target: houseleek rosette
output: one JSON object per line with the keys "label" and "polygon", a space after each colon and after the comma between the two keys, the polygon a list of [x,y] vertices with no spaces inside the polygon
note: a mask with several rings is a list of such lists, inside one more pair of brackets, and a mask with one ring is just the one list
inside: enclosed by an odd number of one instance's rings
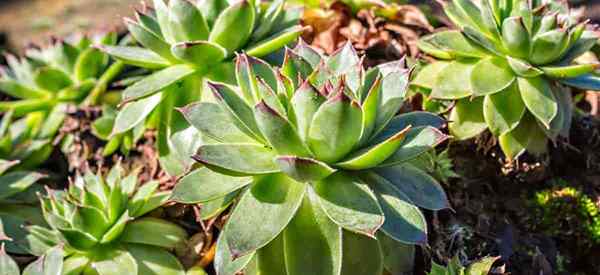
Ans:
{"label": "houseleek rosette", "polygon": [[92,47],[92,43],[110,45],[117,43],[117,33],[108,33],[93,37],[81,37],[71,42],[63,41],[57,41],[44,48],[29,48],[24,57],[18,58],[12,55],[6,55],[8,66],[0,70],[0,92],[10,96],[16,100],[0,102],[0,113],[9,114],[14,119],[4,131],[0,143],[0,156],[21,161],[21,166],[34,167],[47,159],[51,152],[54,139],[66,116],[67,105],[75,105],[95,103],[106,89],[108,84],[122,71],[124,65],[120,62],[109,62],[109,56]]}
{"label": "houseleek rosette", "polygon": [[176,186],[172,199],[184,203],[202,203],[202,216],[209,217],[221,211],[235,199],[239,199],[218,239],[215,266],[218,275],[232,275],[243,269],[249,274],[281,275],[310,274],[340,274],[367,275],[382,274],[383,268],[395,274],[411,267],[414,245],[427,243],[426,222],[418,207],[434,210],[448,208],[448,202],[440,185],[430,175],[407,163],[447,138],[438,130],[445,122],[431,113],[419,112],[396,115],[403,104],[409,73],[402,60],[381,65],[365,71],[352,46],[348,44],[330,57],[324,57],[302,42],[293,50],[287,50],[282,69],[275,69],[258,59],[242,54],[237,60],[236,75],[239,87],[211,82],[213,100],[193,104],[181,109],[188,121],[202,133],[205,142],[192,157],[203,165],[186,176]]}
{"label": "houseleek rosette", "polygon": [[154,181],[138,186],[137,175],[122,176],[120,165],[116,165],[105,177],[88,173],[82,177],[77,177],[65,191],[48,191],[49,195],[40,197],[44,218],[51,228],[36,226],[27,227],[29,234],[28,238],[45,244],[50,247],[63,243],[65,254],[62,274],[185,274],[179,261],[169,251],[182,244],[187,239],[187,232],[177,225],[161,219],[141,216],[161,206],[170,197],[170,192],[158,190],[158,182]]}
{"label": "houseleek rosette", "polygon": [[477,3],[470,0],[454,0],[445,4],[444,9],[447,15],[459,29],[439,32],[423,38],[419,44],[420,49],[440,60],[423,68],[414,81],[414,85],[426,89],[430,98],[441,100],[452,100],[456,103],[449,116],[451,133],[458,139],[467,139],[475,136],[487,129],[498,138],[501,148],[510,160],[525,152],[540,153],[545,152],[548,138],[554,140],[560,135],[568,135],[572,116],[572,100],[567,85],[588,90],[600,90],[600,79],[592,74],[599,64],[579,64],[575,59],[593,47],[598,39],[592,31],[586,31],[586,22],[576,24],[573,19],[560,15],[554,6],[538,1],[514,0],[510,1],[484,0]]}
{"label": "houseleek rosette", "polygon": [[125,22],[131,34],[143,47],[103,47],[104,51],[126,63],[157,71],[127,88],[123,95],[124,106],[117,115],[112,134],[120,134],[133,129],[140,124],[145,124],[149,127],[158,129],[158,146],[162,166],[171,175],[181,175],[191,163],[188,157],[197,146],[197,132],[189,127],[181,115],[174,111],[174,107],[181,107],[200,99],[203,79],[207,78],[215,81],[234,82],[233,64],[232,59],[236,53],[243,52],[253,56],[265,56],[293,41],[301,34],[302,28],[296,25],[300,14],[297,10],[284,10],[284,0],[279,0],[266,5],[253,0],[226,1],[220,0],[204,0],[195,4],[187,0],[171,0],[166,3],[162,0],[154,0],[154,9],[144,13],[137,13],[137,22],[126,18]]}

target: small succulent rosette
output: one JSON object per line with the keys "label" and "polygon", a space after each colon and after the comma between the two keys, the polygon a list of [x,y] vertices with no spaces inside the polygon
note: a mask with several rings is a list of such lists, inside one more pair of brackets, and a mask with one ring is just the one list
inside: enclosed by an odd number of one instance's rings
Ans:
{"label": "small succulent rosette", "polygon": [[296,39],[304,29],[297,24],[301,13],[298,9],[284,9],[285,1],[281,0],[265,3],[253,0],[226,1],[220,0],[205,0],[195,3],[185,0],[153,0],[153,7],[137,13],[137,21],[124,19],[131,34],[142,47],[114,46],[103,47],[104,51],[122,62],[156,71],[128,87],[123,93],[122,99],[124,107],[117,113],[111,134],[118,135],[131,131],[143,124],[148,128],[159,130],[157,147],[161,156],[160,161],[165,170],[172,175],[181,175],[192,163],[187,157],[199,146],[193,141],[198,139],[196,131],[187,129],[188,125],[178,113],[173,111],[175,107],[181,107],[200,99],[203,88],[203,79],[235,83],[233,59],[236,53],[244,52],[253,56],[265,56],[274,52]]}
{"label": "small succulent rosette", "polygon": [[419,207],[434,210],[448,208],[445,192],[435,179],[408,162],[447,139],[439,130],[445,123],[440,117],[422,111],[397,115],[404,102],[409,72],[402,60],[381,65],[365,71],[359,58],[350,43],[328,58],[301,42],[294,50],[288,49],[281,69],[272,67],[262,61],[243,54],[238,57],[236,72],[239,88],[220,83],[210,83],[213,99],[193,104],[180,110],[190,123],[201,132],[205,141],[193,158],[203,165],[186,176],[176,186],[172,199],[183,203],[202,203],[201,213],[207,210],[210,216],[221,211],[238,198],[218,241],[215,264],[218,275],[232,275],[243,269],[250,274],[343,274],[366,275],[381,274],[384,268],[395,274],[412,264],[414,244],[424,244],[427,240],[427,225]]}
{"label": "small succulent rosette", "polygon": [[36,226],[27,227],[30,239],[51,247],[62,243],[65,252],[63,274],[185,274],[184,269],[175,256],[169,252],[185,242],[188,233],[176,224],[158,218],[141,216],[163,205],[171,194],[167,191],[158,191],[158,182],[152,181],[139,186],[137,175],[122,176],[121,168],[118,164],[105,177],[88,173],[82,177],[77,177],[64,192],[48,190],[48,195],[40,197],[44,218],[51,228]]}
{"label": "small succulent rosette", "polygon": [[459,29],[439,32],[423,38],[419,43],[420,50],[440,60],[424,67],[412,82],[414,86],[426,89],[429,98],[440,100],[450,100],[456,102],[449,116],[449,128],[452,135],[459,139],[467,139],[475,136],[487,129],[498,138],[502,150],[510,160],[527,151],[540,154],[546,151],[548,138],[554,140],[560,135],[567,136],[572,117],[572,101],[568,86],[589,90],[600,90],[600,78],[594,74],[599,64],[581,64],[577,58],[594,46],[599,38],[592,32],[586,30],[586,22],[578,23],[572,18],[562,13],[556,4],[539,1],[516,0],[512,1],[484,0],[477,2],[470,0],[454,0],[444,4],[444,12]]}

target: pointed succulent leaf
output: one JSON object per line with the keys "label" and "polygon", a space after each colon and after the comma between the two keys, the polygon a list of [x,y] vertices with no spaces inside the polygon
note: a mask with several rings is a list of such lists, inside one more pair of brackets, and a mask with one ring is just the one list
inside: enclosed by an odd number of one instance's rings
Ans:
{"label": "pointed succulent leaf", "polygon": [[[125,22],[129,31],[134,38],[141,44],[146,48],[149,49],[163,58],[170,61],[170,62],[177,63],[177,59],[172,55],[170,49],[170,45],[155,33],[130,19],[126,19]],[[155,0],[155,2],[161,1],[163,0]]]}
{"label": "pointed succulent leaf", "polygon": [[409,71],[406,69],[404,60],[400,60],[379,65],[378,68],[382,73],[383,77],[381,87],[381,91],[377,115],[375,123],[375,128],[373,133],[376,134],[383,130],[389,122],[400,110],[403,105],[409,82]]}
{"label": "pointed succulent leaf", "polygon": [[262,145],[252,144],[216,144],[212,145],[204,145],[200,147],[197,153],[193,158],[197,161],[220,172],[223,171],[239,175],[251,175],[275,173],[279,171],[278,165],[274,162],[275,154],[272,150]]}
{"label": "pointed succulent leaf", "polygon": [[32,185],[37,181],[46,177],[45,175],[35,172],[17,171],[0,176],[0,200],[6,199],[23,191],[28,188]]}
{"label": "pointed succulent leaf", "polygon": [[563,84],[583,90],[587,90],[600,91],[600,77],[596,76],[592,74],[586,74],[584,75],[572,78],[562,79],[561,82]]}
{"label": "pointed succulent leaf", "polygon": [[465,26],[463,30],[464,35],[466,36],[475,43],[486,49],[488,51],[499,56],[502,56],[502,45],[498,42],[492,40],[486,35],[469,26]]}
{"label": "pointed succulent leaf", "polygon": [[138,11],[135,11],[135,16],[139,24],[144,27],[151,31],[155,34],[161,37],[163,36],[161,28],[159,23],[156,17],[156,12],[154,13],[146,13]]}
{"label": "pointed succulent leaf", "polygon": [[11,96],[15,98],[22,99],[27,99],[43,97],[49,95],[49,92],[44,91],[36,89],[10,78],[2,77],[4,78],[0,78],[0,92]]}
{"label": "pointed succulent leaf", "polygon": [[186,273],[184,268],[177,258],[174,255],[167,251],[162,249],[156,249],[155,247],[147,245],[131,244],[127,244],[126,249],[135,260],[139,274],[158,275],[185,275]]}
{"label": "pointed succulent leaf", "polygon": [[86,255],[77,253],[77,254],[72,255],[67,257],[64,261],[63,266],[63,274],[68,275],[77,274],[81,274],[88,266],[91,261]]}
{"label": "pointed succulent leaf", "polygon": [[95,78],[100,76],[104,68],[108,62],[108,57],[97,48],[87,48],[81,53],[77,59],[74,70],[75,78],[79,81],[83,81],[90,78]]}
{"label": "pointed succulent leaf", "polygon": [[540,153],[546,146],[546,140],[544,132],[539,127],[534,118],[531,114],[527,113],[516,128],[510,132],[504,134],[499,137],[499,145],[506,156],[509,160],[513,160],[517,158],[527,150],[536,149],[535,151],[531,151],[531,153]]}
{"label": "pointed succulent leaf", "polygon": [[255,9],[253,4],[248,0],[242,0],[230,6],[220,13],[214,24],[209,37],[209,41],[218,44],[227,50],[230,55],[244,45],[249,39],[254,28],[255,16]]}
{"label": "pointed succulent leaf", "polygon": [[387,124],[385,129],[379,133],[376,137],[373,138],[371,144],[375,144],[383,141],[391,137],[409,126],[413,128],[418,127],[429,126],[440,129],[446,124],[446,121],[441,117],[432,113],[421,111],[413,111],[415,112],[405,113],[401,114],[395,117]]}
{"label": "pointed succulent leaf", "polygon": [[384,167],[401,163],[411,160],[428,151],[447,139],[448,137],[436,128],[429,126],[419,126],[411,129],[406,135],[405,140],[395,153],[383,162],[380,166]]}
{"label": "pointed succulent leaf", "polygon": [[305,27],[295,26],[288,29],[286,29],[269,37],[262,41],[250,47],[247,52],[248,55],[256,57],[262,57],[274,52],[282,48],[286,45],[296,40],[306,29]]}
{"label": "pointed succulent leaf", "polygon": [[381,229],[385,233],[390,237],[398,241],[409,244],[423,244],[427,242],[427,230],[426,221],[420,210],[414,206],[408,197],[385,179],[378,175],[374,174],[369,174],[367,178],[369,184],[373,189],[378,201],[381,206],[386,219]]}
{"label": "pointed succulent leaf", "polygon": [[276,111],[270,107],[263,101],[255,106],[254,114],[259,128],[262,134],[275,150],[278,154],[287,155],[289,154],[304,157],[310,156],[311,154],[304,144],[296,131],[289,121],[283,117]]}
{"label": "pointed succulent leaf", "polygon": [[318,159],[327,162],[334,162],[339,160],[349,153],[359,141],[362,130],[362,113],[359,105],[342,92],[331,98],[321,105],[315,114],[308,133],[308,138],[307,142],[312,152],[316,155]]}
{"label": "pointed succulent leaf", "polygon": [[[277,113],[283,116],[287,115],[286,109],[274,89],[265,82],[262,78],[258,78],[258,90],[257,88],[258,94],[259,104],[263,103],[267,106],[272,109]],[[256,111],[255,114],[256,116]]]}
{"label": "pointed succulent leaf", "polygon": [[207,202],[221,198],[234,191],[238,190],[251,183],[252,179],[249,177],[232,177],[216,173],[207,168],[203,167],[195,170],[181,179],[176,186],[171,197],[171,200],[183,203],[200,203]]}
{"label": "pointed succulent leaf", "polygon": [[19,267],[15,261],[6,253],[4,246],[2,243],[2,247],[0,249],[0,270],[2,270],[3,274],[8,275],[18,275],[20,274]]}
{"label": "pointed succulent leaf", "polygon": [[525,106],[521,97],[521,94],[516,84],[513,84],[501,92],[489,95],[484,98],[483,107],[483,112],[484,118],[490,130],[494,136],[498,136],[514,129],[519,123],[525,112]]}
{"label": "pointed succulent leaf", "polygon": [[520,58],[525,58],[529,57],[531,44],[530,43],[530,37],[529,33],[524,25],[523,18],[519,17],[507,17],[504,21],[502,25],[502,36],[504,45],[508,51],[513,56]]}
{"label": "pointed succulent leaf", "polygon": [[560,29],[556,29],[537,36],[534,38],[532,46],[531,53],[529,58],[534,64],[539,65],[546,64],[551,62],[559,58],[563,53],[568,45],[567,44],[569,40],[568,37],[568,33],[564,30]]}
{"label": "pointed succulent leaf", "polygon": [[301,37],[298,42],[298,43],[294,49],[295,52],[305,60],[313,67],[317,67],[322,60],[323,60],[323,56],[317,51],[313,48],[308,45]]}
{"label": "pointed succulent leaf", "polygon": [[573,78],[581,76],[587,74],[591,73],[599,68],[599,64],[584,64],[565,66],[548,66],[540,68],[546,76],[553,78]]}
{"label": "pointed succulent leaf", "polygon": [[110,222],[104,213],[96,208],[92,207],[80,206],[75,209],[72,217],[72,221],[73,227],[94,236],[94,238],[99,239],[101,238],[103,233],[111,226]]}
{"label": "pointed succulent leaf", "polygon": [[380,143],[357,151],[353,153],[344,160],[335,164],[337,166],[347,170],[362,170],[375,167],[394,154],[404,141],[408,132],[411,128],[411,126],[407,126],[406,128],[399,131],[384,141]]}
{"label": "pointed succulent leaf", "polygon": [[300,206],[304,196],[306,188],[304,183],[297,182],[283,174],[272,174],[258,179],[242,196],[239,203],[233,211],[226,227],[228,234],[226,235],[232,257],[237,258],[247,255],[260,248],[266,245],[281,233],[293,217]]}
{"label": "pointed succulent leaf", "polygon": [[438,74],[450,63],[443,61],[438,61],[426,65],[422,67],[418,73],[411,82],[410,84],[416,86],[431,90],[435,87]]}
{"label": "pointed succulent leaf", "polygon": [[327,177],[332,174],[336,171],[334,168],[330,167],[326,164],[317,160],[295,156],[280,156],[275,159],[280,168],[282,172],[293,178],[298,181],[303,182],[313,182],[321,180]]}
{"label": "pointed succulent leaf", "polygon": [[447,197],[443,189],[435,179],[423,171],[409,164],[405,164],[399,165],[375,169],[375,173],[384,178],[391,184],[395,186],[398,190],[410,200],[410,202],[418,206],[426,209],[435,211],[450,208],[450,205]]}
{"label": "pointed succulent leaf", "polygon": [[360,143],[362,144],[370,138],[375,127],[378,111],[379,104],[381,93],[381,79],[379,75],[371,86],[361,106],[362,111],[363,115],[362,120],[362,128],[361,139]]}
{"label": "pointed succulent leaf", "polygon": [[514,82],[516,78],[506,61],[500,58],[487,58],[480,61],[472,68],[473,72],[471,75],[471,85],[474,96],[479,96],[491,94],[504,90]]}
{"label": "pointed succulent leaf", "polygon": [[223,109],[228,113],[235,124],[240,130],[259,141],[263,140],[252,110],[250,106],[231,88],[223,84],[209,83],[215,97]]}
{"label": "pointed succulent leaf", "polygon": [[[318,274],[327,275],[335,275],[340,274],[342,262],[342,232],[341,228],[331,221],[319,204],[319,199],[312,189],[313,188],[309,188],[299,209],[294,217],[285,229],[284,234],[285,263],[288,275]],[[308,262],[312,263],[309,265],[305,264]]]}
{"label": "pointed succulent leaf", "polygon": [[[293,81],[295,87],[299,87],[302,84],[299,79],[303,80],[308,79],[313,72],[313,68],[309,62],[290,49],[286,49],[283,63],[281,69],[281,73]],[[324,64],[323,62],[319,64]]]}
{"label": "pointed succulent leaf", "polygon": [[91,248],[97,244],[98,244],[98,240],[88,233],[86,233],[76,229],[59,229],[61,234],[71,248],[72,247],[76,249],[84,251]]}
{"label": "pointed succulent leaf", "polygon": [[517,75],[523,77],[535,77],[543,74],[544,72],[541,70],[535,67],[523,60],[507,56],[507,61],[513,72]]}
{"label": "pointed succulent leaf", "polygon": [[205,20],[202,14],[196,5],[186,0],[169,0],[169,26],[170,32],[177,42],[189,41],[207,40],[209,33],[209,29]]}
{"label": "pointed succulent leaf", "polygon": [[[224,48],[216,44],[206,41],[195,41],[191,42],[182,42],[174,45],[171,49],[173,55],[177,58],[187,63],[201,67],[204,66],[210,66],[221,61],[226,58],[227,52]],[[186,2],[186,0],[180,0],[178,1]]]}
{"label": "pointed succulent leaf", "polygon": [[378,242],[373,238],[347,231],[343,231],[342,248],[343,246],[342,265],[340,275],[361,275],[382,274],[383,270],[383,256]]}
{"label": "pointed succulent leaf", "polygon": [[466,97],[472,94],[471,80],[470,80],[475,63],[471,61],[453,61],[441,70],[438,74],[430,96],[437,99],[458,99]]}
{"label": "pointed succulent leaf", "polygon": [[330,56],[326,61],[327,67],[333,74],[334,76],[338,76],[346,73],[360,61],[357,53],[352,44],[348,42],[343,47],[339,49]]}
{"label": "pointed succulent leaf", "polygon": [[113,249],[109,250],[104,254],[95,259],[92,265],[91,265],[97,274],[102,275],[108,275],[131,274],[138,274],[138,265],[134,257],[127,251],[123,249]]}
{"label": "pointed succulent leaf", "polygon": [[338,172],[314,184],[315,190],[319,197],[321,205],[327,214],[336,224],[345,229],[362,234],[367,236],[374,237],[375,232],[380,228],[384,221],[384,215],[372,192],[366,184],[344,172]]}
{"label": "pointed succulent leaf", "polygon": [[255,254],[254,252],[251,252],[247,255],[239,257],[232,257],[235,255],[232,255],[227,236],[231,234],[227,230],[227,225],[221,233],[217,241],[216,251],[215,255],[214,264],[217,275],[235,275],[245,267],[251,261]]}
{"label": "pointed succulent leaf", "polygon": [[584,31],[582,35],[579,40],[571,41],[572,44],[564,55],[558,63],[559,64],[569,64],[575,59],[591,49],[595,46],[598,40],[598,36],[594,33],[589,31]]}
{"label": "pointed succulent leaf", "polygon": [[144,98],[134,102],[128,103],[117,115],[115,119],[114,124],[112,131],[112,134],[121,134],[126,132],[132,129],[145,120],[159,104],[163,98],[163,94],[154,94],[154,95]]}
{"label": "pointed succulent leaf", "polygon": [[187,232],[177,225],[167,221],[156,218],[148,217],[146,218],[142,218],[128,223],[123,232],[122,233],[120,241],[128,243],[142,244],[156,246],[168,249],[173,249],[182,244],[187,240]]}
{"label": "pointed succulent leaf", "polygon": [[226,196],[213,200],[201,204],[200,214],[199,217],[203,220],[207,220],[211,219],[215,217],[224,211],[233,203],[234,199],[238,198],[240,192],[239,190],[228,194]]}
{"label": "pointed succulent leaf", "polygon": [[550,123],[557,113],[557,104],[556,99],[552,93],[551,87],[547,80],[541,77],[537,77],[535,78],[518,78],[518,86],[524,103],[527,108],[546,128],[550,128]]}
{"label": "pointed succulent leaf", "polygon": [[187,65],[175,65],[154,73],[129,87],[123,92],[123,98],[126,102],[135,100],[152,95],[180,81],[186,77],[194,73],[195,69]]}
{"label": "pointed succulent leaf", "polygon": [[295,119],[295,123],[298,133],[302,140],[306,141],[308,137],[308,133],[315,114],[319,108],[327,99],[323,96],[307,81],[302,84],[295,93],[291,100],[291,105]]}
{"label": "pointed succulent leaf", "polygon": [[488,55],[487,51],[479,46],[480,45],[475,44],[465,37],[461,32],[454,30],[450,30],[448,31],[444,31],[432,34],[422,39],[424,41],[432,44],[446,51],[454,57],[473,58],[480,58],[484,57]]}
{"label": "pointed succulent leaf", "polygon": [[449,128],[451,135],[460,140],[465,140],[473,137],[484,131],[487,127],[483,113],[483,97],[479,97],[474,99],[463,99],[459,100],[451,112],[449,120],[451,121],[449,124]]}
{"label": "pointed succulent leaf", "polygon": [[175,43],[176,41],[170,29],[169,24],[169,10],[167,6],[163,0],[153,0],[153,7],[155,11],[156,19],[157,22],[160,27],[161,32],[159,34],[157,31],[156,35],[160,35],[166,42],[171,43]]}
{"label": "pointed succulent leaf", "polygon": [[44,67],[37,70],[34,75],[34,80],[37,86],[43,89],[53,92],[57,92],[73,84],[71,78],[61,70],[50,67]]}
{"label": "pointed succulent leaf", "polygon": [[255,141],[249,137],[235,126],[227,113],[224,112],[218,104],[206,102],[199,102],[188,105],[180,110],[188,122],[204,135],[205,135],[220,142],[245,142],[250,143]]}

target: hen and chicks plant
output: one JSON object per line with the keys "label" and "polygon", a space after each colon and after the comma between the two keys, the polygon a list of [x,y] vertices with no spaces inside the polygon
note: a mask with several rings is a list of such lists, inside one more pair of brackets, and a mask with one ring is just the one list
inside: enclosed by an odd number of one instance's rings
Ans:
{"label": "hen and chicks plant", "polygon": [[348,44],[331,56],[324,56],[301,41],[295,49],[288,49],[281,68],[275,68],[260,60],[246,55],[239,55],[236,64],[237,87],[211,81],[212,98],[180,109],[190,123],[202,133],[204,141],[193,158],[202,165],[181,180],[176,187],[172,199],[179,202],[209,204],[211,209],[227,206],[234,197],[239,199],[219,237],[215,261],[216,274],[224,275],[246,270],[247,274],[355,274],[380,274],[385,270],[396,272],[411,253],[412,245],[427,243],[427,222],[418,207],[437,211],[449,207],[445,193],[435,179],[408,162],[433,148],[447,137],[438,130],[445,123],[441,118],[427,112],[415,112],[397,115],[404,102],[409,73],[403,60],[384,64],[365,71],[354,49]]}
{"label": "hen and chicks plant", "polygon": [[171,0],[166,3],[162,0],[153,0],[154,8],[137,14],[137,21],[124,19],[131,34],[142,47],[107,46],[102,49],[117,59],[129,64],[157,71],[127,88],[123,94],[123,107],[116,116],[112,134],[121,134],[131,130],[143,123],[149,128],[158,130],[157,145],[164,169],[171,175],[179,175],[184,173],[191,163],[188,159],[198,145],[197,132],[190,128],[182,117],[174,109],[199,100],[203,86],[203,79],[235,83],[233,57],[238,53],[244,52],[249,55],[262,57],[272,53],[293,41],[301,34],[302,28],[296,24],[300,15],[298,10],[284,9],[286,1],[280,0],[268,4],[253,0],[230,1],[216,0],[203,0],[196,3],[186,0]]}
{"label": "hen and chicks plant", "polygon": [[439,60],[423,68],[414,81],[414,85],[425,89],[430,99],[449,100],[456,102],[449,116],[449,128],[452,135],[459,139],[467,139],[475,136],[487,129],[498,138],[502,150],[509,159],[514,159],[524,152],[541,153],[545,151],[548,139],[555,140],[559,135],[568,136],[572,115],[572,100],[568,86],[590,90],[600,90],[600,78],[592,74],[599,64],[579,64],[575,59],[596,45],[598,38],[593,32],[586,30],[587,22],[578,23],[556,11],[556,4],[539,1],[515,0],[510,1],[484,0],[477,2],[470,0],[454,0],[444,3],[444,12],[459,29],[438,32],[421,39],[419,46],[421,50]]}

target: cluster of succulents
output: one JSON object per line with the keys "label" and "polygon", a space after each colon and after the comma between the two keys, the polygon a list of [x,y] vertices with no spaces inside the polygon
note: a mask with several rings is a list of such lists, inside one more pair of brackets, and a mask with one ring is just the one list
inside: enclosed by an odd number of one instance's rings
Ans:
{"label": "cluster of succulents", "polygon": [[427,112],[416,112],[397,115],[404,102],[409,76],[403,60],[380,65],[365,71],[359,58],[350,43],[331,56],[323,56],[302,42],[294,49],[287,49],[281,68],[275,68],[260,60],[243,54],[238,57],[236,67],[237,87],[210,81],[213,99],[186,106],[180,111],[204,136],[206,141],[192,158],[204,165],[182,179],[174,191],[173,200],[186,203],[222,202],[232,194],[240,198],[218,240],[215,264],[218,274],[234,274],[241,270],[266,274],[380,274],[383,270],[394,271],[410,245],[426,243],[427,237],[426,221],[419,207],[436,211],[450,207],[445,194],[435,179],[408,162],[429,150],[448,138],[437,129],[445,124],[441,118]]}
{"label": "cluster of succulents", "polygon": [[297,24],[300,13],[294,10],[284,9],[285,1],[280,0],[264,5],[253,0],[233,1],[205,0],[196,4],[185,0],[170,0],[167,5],[163,0],[154,0],[154,9],[137,13],[137,21],[126,18],[125,22],[131,34],[142,47],[112,46],[101,47],[105,52],[125,63],[157,71],[127,88],[123,93],[122,101],[125,106],[119,111],[114,120],[112,135],[122,134],[138,127],[144,127],[158,130],[157,145],[163,167],[168,173],[175,176],[183,174],[192,162],[188,158],[197,146],[198,135],[174,109],[201,99],[203,79],[235,83],[232,58],[238,53],[243,52],[252,56],[262,57],[272,53],[293,41],[301,34],[302,30]]}
{"label": "cluster of succulents", "polygon": [[48,249],[57,245],[63,245],[65,253],[62,274],[183,274],[183,268],[175,256],[167,252],[183,244],[187,237],[187,232],[176,224],[158,218],[148,217],[140,217],[164,204],[170,196],[170,191],[158,191],[158,181],[152,181],[139,186],[136,174],[124,176],[120,165],[115,165],[107,175],[96,175],[89,173],[75,179],[65,191],[49,190],[47,195],[40,197],[41,207],[45,221],[51,227],[35,226],[28,226],[29,238],[39,243],[47,245]]}
{"label": "cluster of succulents", "polygon": [[522,0],[513,1],[483,0],[478,4],[470,0],[454,0],[444,5],[445,13],[459,29],[437,32],[420,40],[419,49],[440,60],[424,67],[412,84],[425,89],[429,98],[455,101],[448,119],[451,134],[458,139],[467,139],[475,136],[487,129],[498,138],[502,150],[509,159],[513,159],[527,150],[532,153],[545,153],[547,139],[555,140],[559,135],[567,136],[570,127],[572,114],[572,101],[567,86],[591,90],[600,90],[600,78],[592,74],[599,64],[578,64],[575,59],[593,47],[598,39],[594,33],[586,30],[586,22],[578,23],[563,17],[546,3]]}

